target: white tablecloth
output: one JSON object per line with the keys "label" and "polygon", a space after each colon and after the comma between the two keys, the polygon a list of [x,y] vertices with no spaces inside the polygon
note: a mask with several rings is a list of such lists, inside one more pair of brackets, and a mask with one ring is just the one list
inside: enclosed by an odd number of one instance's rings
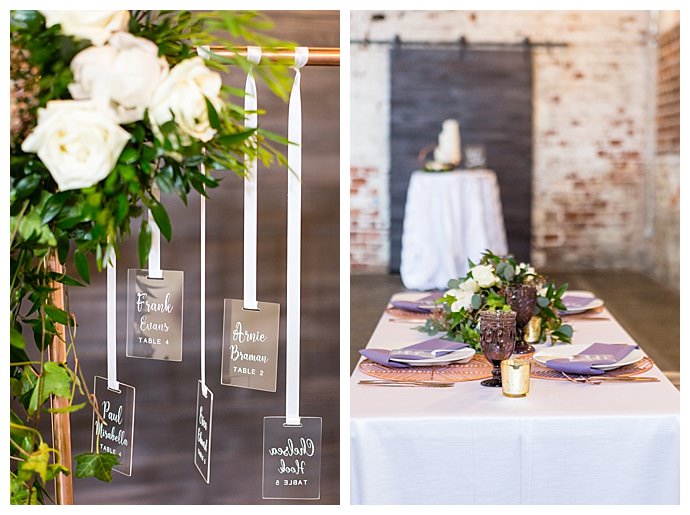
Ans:
{"label": "white tablecloth", "polygon": [[403,226],[400,273],[403,284],[410,289],[425,290],[446,288],[448,280],[465,275],[468,270],[467,259],[472,259],[476,263],[484,250],[489,249],[498,254],[508,253],[499,189],[495,173],[490,170],[468,170],[436,173],[413,171],[408,189]]}
{"label": "white tablecloth", "polygon": [[[679,442],[680,436],[679,393],[656,366],[644,375],[660,377],[661,383],[607,383],[597,386],[557,381],[532,379],[530,394],[524,398],[506,398],[499,389],[483,387],[476,381],[460,383],[451,388],[400,388],[357,385],[360,379],[370,378],[357,368],[351,376],[351,503],[357,504],[679,504]],[[392,323],[384,313],[367,347],[398,348],[429,338],[407,323]],[[572,321],[575,330],[574,343],[609,342],[634,342],[613,317],[608,321]],[[420,294],[403,294],[396,297],[412,300]]]}

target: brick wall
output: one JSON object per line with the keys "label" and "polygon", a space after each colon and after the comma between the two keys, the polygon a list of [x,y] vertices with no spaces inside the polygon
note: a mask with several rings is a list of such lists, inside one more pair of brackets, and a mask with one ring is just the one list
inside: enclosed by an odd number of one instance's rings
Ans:
{"label": "brick wall", "polygon": [[680,181],[679,173],[680,165],[680,46],[679,13],[675,11],[665,11],[659,18],[657,98],[657,154],[655,159],[654,189],[652,198],[654,209],[653,233],[650,242],[650,264],[649,271],[654,278],[677,289],[680,288]]}
{"label": "brick wall", "polygon": [[[520,42],[527,36],[533,41],[566,42],[566,48],[538,48],[534,49],[533,142],[533,264],[549,269],[586,268],[644,269],[650,262],[650,241],[644,233],[652,224],[652,206],[647,186],[655,181],[649,171],[654,155],[654,102],[656,58],[649,34],[650,16],[647,11],[587,12],[380,11],[351,13],[351,39],[392,40],[397,35],[404,41],[456,41],[463,35],[471,42]],[[351,48],[351,262],[353,272],[387,269],[388,257],[389,82],[388,46],[355,44]]]}

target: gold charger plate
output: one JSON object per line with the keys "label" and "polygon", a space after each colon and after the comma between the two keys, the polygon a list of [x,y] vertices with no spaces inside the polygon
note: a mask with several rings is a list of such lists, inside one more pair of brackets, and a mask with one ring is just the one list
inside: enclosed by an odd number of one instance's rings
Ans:
{"label": "gold charger plate", "polygon": [[[364,359],[359,366],[360,370],[369,376],[394,381],[422,381],[461,382],[485,379],[491,377],[492,365],[481,355],[475,354],[469,362],[462,363],[423,367],[392,368]],[[581,376],[573,375],[572,378],[589,377],[611,377],[634,376],[648,371],[655,365],[648,356],[638,362],[608,371],[601,375],[595,376]],[[570,381],[559,372],[551,369],[532,360],[531,377],[537,379]]]}

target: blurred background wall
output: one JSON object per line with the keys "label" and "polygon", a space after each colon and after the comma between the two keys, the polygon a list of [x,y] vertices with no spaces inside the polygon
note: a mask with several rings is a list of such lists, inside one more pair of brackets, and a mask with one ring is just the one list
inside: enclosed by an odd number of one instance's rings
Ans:
{"label": "blurred background wall", "polygon": [[[550,42],[558,45],[532,47],[532,185],[531,258],[534,265],[546,269],[623,269],[643,272],[679,289],[679,12],[640,11],[590,12],[526,11],[355,11],[351,12],[351,133],[351,268],[353,273],[375,273],[389,270],[392,258],[390,245],[391,213],[389,182],[391,166],[391,44],[373,44],[366,41],[388,41],[453,43],[465,36],[467,43],[493,43]],[[472,130],[460,121],[463,137]],[[419,109],[424,110],[424,99],[419,100]],[[435,142],[436,132],[428,138]]]}

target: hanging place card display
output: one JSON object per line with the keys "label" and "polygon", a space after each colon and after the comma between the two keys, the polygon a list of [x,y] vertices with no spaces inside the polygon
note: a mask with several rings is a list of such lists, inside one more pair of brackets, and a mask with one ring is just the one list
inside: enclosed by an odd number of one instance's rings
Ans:
{"label": "hanging place card display", "polygon": [[212,426],[213,400],[213,394],[210,389],[204,387],[202,382],[198,380],[197,387],[197,397],[195,437],[195,449],[194,462],[199,472],[208,484],[210,481],[211,434]]}
{"label": "hanging place card display", "polygon": [[226,299],[224,305],[224,318],[221,384],[272,392],[276,392],[280,306],[276,303],[258,302],[256,311],[244,309],[242,301]]}
{"label": "hanging place card display", "polygon": [[294,144],[288,145],[287,285],[286,381],[286,417],[264,417],[264,430],[262,494],[264,499],[299,499],[314,500],[320,497],[322,419],[318,417],[299,417],[300,344],[301,220],[301,151],[302,131],[300,85],[301,77],[300,68],[306,64],[308,59],[308,48],[298,46],[295,50],[295,77],[289,101],[288,140]]}
{"label": "hanging place card display", "polygon": [[262,494],[264,499],[310,499],[315,500],[320,498],[321,439],[322,435],[322,419],[318,417],[301,417],[300,425],[286,425],[286,417],[264,417],[263,483]]}
{"label": "hanging place card display", "polygon": [[[183,294],[184,272],[161,270],[160,263],[161,252],[160,231],[150,210],[148,220],[151,231],[151,246],[148,257],[148,270],[132,269],[128,270],[127,324],[126,357],[142,358],[182,362],[183,308]],[[160,196],[158,189],[154,182],[151,189],[152,195],[157,203]]]}
{"label": "hanging place card display", "polygon": [[130,477],[132,472],[135,404],[135,387],[119,382],[117,378],[117,368],[116,293],[116,254],[112,246],[108,250],[109,258],[107,268],[107,297],[106,301],[107,317],[107,378],[95,375],[93,392],[98,405],[93,414],[91,452],[110,453],[118,456],[120,463],[111,469]]}
{"label": "hanging place card display", "polygon": [[132,476],[132,466],[134,431],[135,388],[120,382],[118,391],[108,387],[108,381],[105,377],[95,376],[94,381],[94,392],[97,399],[100,417],[94,410],[91,451],[99,453],[110,453],[118,456],[120,463],[113,467],[113,470],[127,476]]}
{"label": "hanging place card display", "polygon": [[[211,463],[211,452],[214,393],[206,386],[206,342],[205,338],[206,316],[206,202],[206,196],[201,194],[200,201],[200,378],[197,383],[196,420],[194,438],[194,463],[198,471],[206,483],[210,483]],[[209,57],[208,48],[198,48],[199,55],[205,58]],[[205,165],[201,163],[201,171],[205,176],[206,172]]]}
{"label": "hanging place card display", "polygon": [[150,278],[147,270],[129,269],[128,274],[127,320],[128,326],[126,344],[126,356],[132,357],[174,361],[182,361],[183,297],[184,272],[180,271],[161,271],[161,278]]}
{"label": "hanging place card display", "polygon": [[[243,259],[244,267],[243,300],[225,299],[224,304],[222,359],[221,367],[221,384],[231,386],[276,392],[280,307],[278,303],[258,302],[256,296],[257,272],[257,160],[245,156],[247,173],[244,179],[244,236]],[[245,127],[249,129],[257,129],[257,90],[252,67],[259,64],[261,59],[261,49],[257,47],[247,47],[247,60],[251,64],[245,84]]]}

